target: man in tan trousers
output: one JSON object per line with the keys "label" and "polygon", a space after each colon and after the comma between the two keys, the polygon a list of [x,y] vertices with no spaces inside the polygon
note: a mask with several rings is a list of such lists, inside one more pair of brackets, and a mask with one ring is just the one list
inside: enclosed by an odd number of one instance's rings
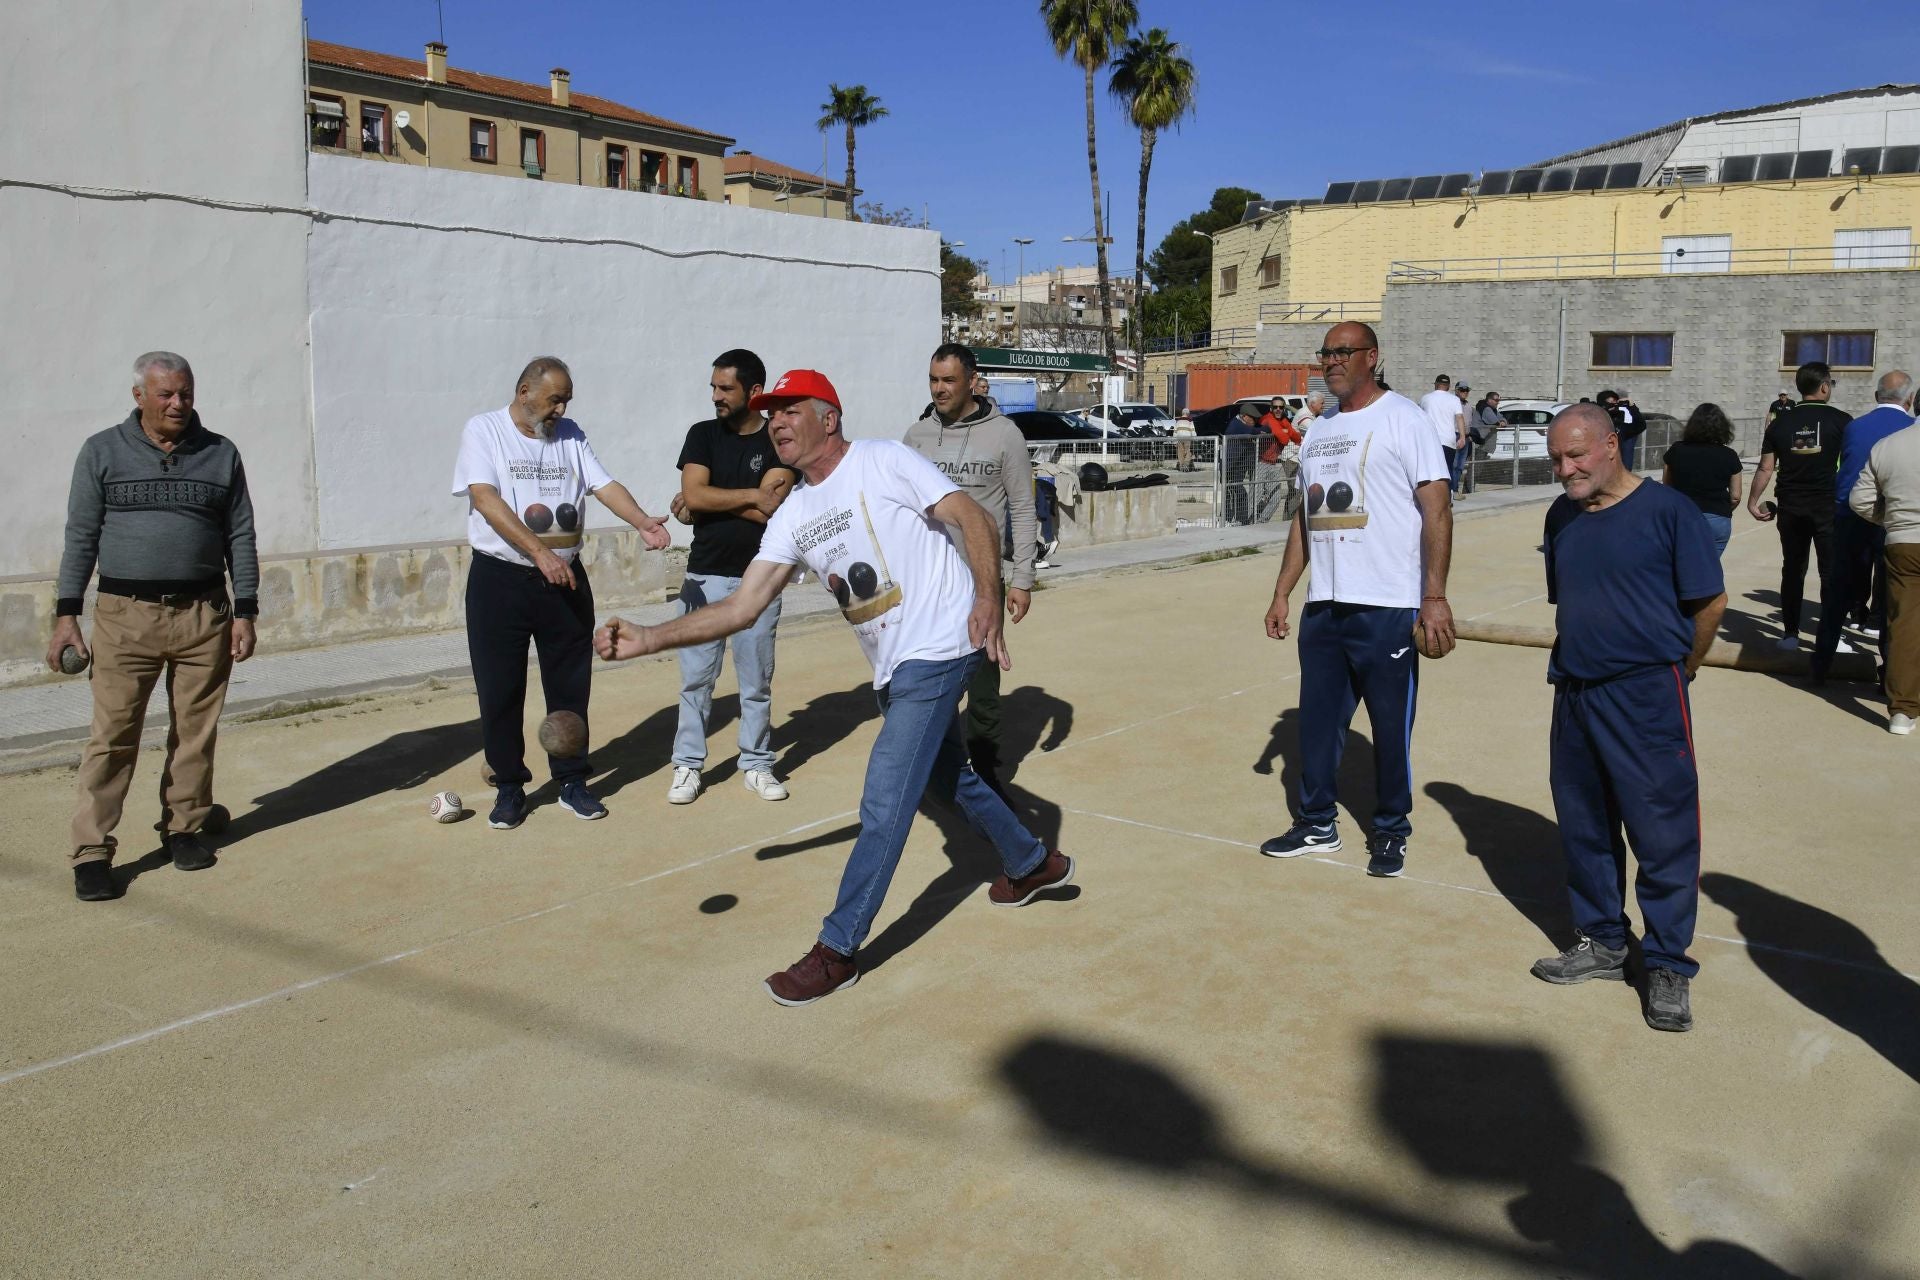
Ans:
{"label": "man in tan trousers", "polygon": [[1866,464],[1847,498],[1853,513],[1884,528],[1886,539],[1887,620],[1883,642],[1889,733],[1910,736],[1920,721],[1920,425],[1911,425],[1895,431],[1873,445]]}
{"label": "man in tan trousers", "polygon": [[88,582],[99,568],[91,647],[94,714],[79,772],[79,795],[68,854],[78,899],[91,902],[120,896],[111,868],[117,827],[136,763],[148,700],[163,678],[171,707],[168,752],[160,781],[163,836],[175,867],[194,871],[215,865],[214,854],[198,837],[211,809],[215,741],[232,665],[254,653],[258,581],[252,509],[240,456],[232,442],[205,429],[194,410],[194,379],[188,362],[171,352],[149,352],[134,363],[134,410],[125,421],[84,441],[74,468],[48,665],[58,671],[66,648],[90,654],[79,624]]}

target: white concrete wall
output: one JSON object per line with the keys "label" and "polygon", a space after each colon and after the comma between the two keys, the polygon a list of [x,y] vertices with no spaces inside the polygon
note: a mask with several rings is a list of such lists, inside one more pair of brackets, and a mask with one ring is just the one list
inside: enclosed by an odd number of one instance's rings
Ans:
{"label": "white concrete wall", "polygon": [[[72,464],[82,438],[122,419],[131,407],[129,365],[145,349],[176,349],[195,364],[201,409],[208,426],[234,438],[246,456],[267,551],[293,551],[314,545],[306,342],[306,220],[298,215],[225,211],[195,201],[209,198],[298,207],[305,189],[299,4],[292,0],[198,0],[193,6],[131,5],[115,0],[9,0],[0,49],[0,158],[0,375],[10,390],[0,434],[8,458],[0,517],[0,576],[50,576],[57,568]],[[112,200],[46,189],[63,185],[157,193],[146,199]]]}
{"label": "white concrete wall", "polygon": [[[518,372],[533,355],[557,354],[573,368],[577,395],[571,410],[609,469],[649,511],[662,512],[679,481],[674,465],[688,425],[712,414],[706,386],[713,357],[739,345],[760,353],[773,377],[788,367],[817,367],[836,382],[853,437],[899,436],[926,403],[926,360],[938,342],[938,239],[933,232],[872,227],[694,201],[377,164],[350,157],[315,155],[310,160],[310,200],[323,217],[314,226],[310,258],[315,462],[321,549],[413,543],[463,537],[465,503],[448,495],[460,428],[470,415],[506,404]],[[604,528],[613,518],[596,506],[591,523]]]}

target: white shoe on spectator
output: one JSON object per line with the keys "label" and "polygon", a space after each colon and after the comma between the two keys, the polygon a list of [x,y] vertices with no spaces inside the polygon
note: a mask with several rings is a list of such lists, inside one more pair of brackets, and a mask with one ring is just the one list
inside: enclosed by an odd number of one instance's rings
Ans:
{"label": "white shoe on spectator", "polygon": [[745,787],[766,801],[778,801],[787,799],[789,795],[788,789],[767,770],[746,770],[743,775]]}
{"label": "white shoe on spectator", "polygon": [[675,768],[672,782],[668,794],[669,802],[673,804],[690,804],[704,788],[700,771],[691,767],[681,766]]}
{"label": "white shoe on spectator", "polygon": [[1890,716],[1888,731],[1895,735],[1905,736],[1913,734],[1916,724],[1915,718],[1899,713],[1895,713]]}

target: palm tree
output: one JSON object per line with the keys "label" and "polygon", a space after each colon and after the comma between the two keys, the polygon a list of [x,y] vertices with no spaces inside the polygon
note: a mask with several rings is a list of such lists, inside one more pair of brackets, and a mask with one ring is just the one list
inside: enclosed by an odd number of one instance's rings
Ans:
{"label": "palm tree", "polygon": [[1195,109],[1195,70],[1179,44],[1169,40],[1163,28],[1153,28],[1143,36],[1130,38],[1114,62],[1109,86],[1111,94],[1127,108],[1131,120],[1141,133],[1141,152],[1136,232],[1135,315],[1143,303],[1146,210],[1150,169],[1158,132],[1177,125]]}
{"label": "palm tree", "polygon": [[819,107],[823,113],[816,126],[824,133],[836,125],[844,126],[847,158],[846,177],[846,206],[848,220],[858,220],[854,210],[856,129],[867,126],[889,115],[888,109],[861,84],[844,88],[830,82],[830,99]]}
{"label": "palm tree", "polygon": [[1134,0],[1040,0],[1040,12],[1057,55],[1076,62],[1084,71],[1088,158],[1094,211],[1094,237],[1105,349],[1110,362],[1115,355],[1106,232],[1102,218],[1095,131],[1095,73],[1109,63],[1116,47],[1130,35],[1138,20],[1138,8]]}

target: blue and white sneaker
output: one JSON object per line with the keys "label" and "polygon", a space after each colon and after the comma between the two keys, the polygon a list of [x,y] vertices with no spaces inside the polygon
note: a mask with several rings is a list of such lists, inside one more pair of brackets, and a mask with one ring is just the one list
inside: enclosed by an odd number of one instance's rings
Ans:
{"label": "blue and white sneaker", "polygon": [[1404,870],[1407,842],[1405,837],[1374,833],[1368,838],[1369,858],[1367,873],[1371,876],[1389,878],[1401,876]]}
{"label": "blue and white sneaker", "polygon": [[1317,824],[1301,821],[1296,823],[1285,833],[1261,844],[1260,852],[1269,857],[1290,858],[1312,853],[1337,853],[1342,847],[1336,823]]}
{"label": "blue and white sneaker", "polygon": [[515,828],[521,824],[526,816],[527,802],[524,788],[518,784],[504,784],[497,787],[496,802],[489,815],[488,822],[493,829],[506,830]]}
{"label": "blue and white sneaker", "polygon": [[565,783],[561,788],[559,804],[578,818],[585,820],[596,820],[607,816],[608,810],[587,788],[583,782],[575,780]]}

